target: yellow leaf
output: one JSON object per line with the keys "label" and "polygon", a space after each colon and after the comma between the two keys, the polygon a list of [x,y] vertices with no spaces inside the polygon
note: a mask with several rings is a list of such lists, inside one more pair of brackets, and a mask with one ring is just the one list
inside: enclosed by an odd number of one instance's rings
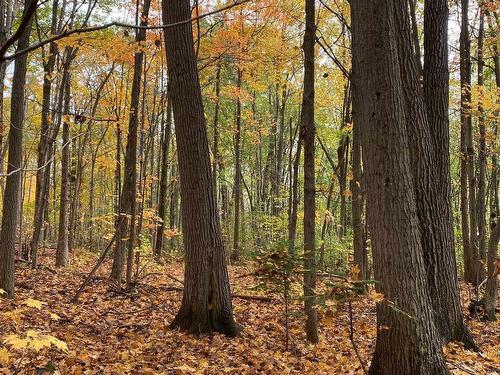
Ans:
{"label": "yellow leaf", "polygon": [[380,302],[384,300],[385,298],[384,294],[383,293],[379,293],[374,291],[375,292],[370,293],[369,298],[375,302]]}
{"label": "yellow leaf", "polygon": [[9,361],[9,353],[7,349],[5,348],[0,348],[0,364],[7,364]]}
{"label": "yellow leaf", "polygon": [[26,300],[22,303],[30,307],[36,308],[40,310],[42,307],[42,306],[47,304],[48,303],[44,302],[33,299],[30,299],[32,298]]}
{"label": "yellow leaf", "polygon": [[51,313],[49,314],[51,319],[53,320],[57,320],[56,321],[61,319],[57,314]]}
{"label": "yellow leaf", "polygon": [[30,343],[30,339],[24,339],[19,337],[19,336],[12,334],[13,335],[9,335],[4,338],[4,343],[12,347],[12,349],[16,349],[17,350],[22,349],[26,349]]}
{"label": "yellow leaf", "polygon": [[68,350],[68,347],[66,343],[64,341],[60,340],[55,337],[51,336],[47,336],[51,343],[59,349],[65,352],[69,351]]}

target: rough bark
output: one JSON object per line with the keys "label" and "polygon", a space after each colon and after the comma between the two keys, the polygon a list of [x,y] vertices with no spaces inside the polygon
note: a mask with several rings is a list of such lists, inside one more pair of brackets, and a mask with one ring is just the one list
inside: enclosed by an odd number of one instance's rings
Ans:
{"label": "rough bark", "polygon": [[[448,59],[448,17],[449,13],[447,0],[437,0],[430,2],[426,2],[424,10],[424,78],[423,103],[418,100],[414,101],[415,113],[409,113],[408,129],[414,174],[414,179],[417,190],[417,203],[428,282],[436,325],[445,342],[462,341],[467,348],[476,348],[473,338],[464,323],[461,309],[454,243],[449,148],[449,82]],[[416,67],[411,73],[413,89],[407,94],[414,99],[419,97],[418,71]],[[417,114],[420,110],[425,111],[421,117]],[[403,62],[406,68],[412,64]],[[408,31],[408,45],[410,39]]]}
{"label": "rough bark", "polygon": [[393,0],[378,1],[372,0],[351,0],[353,43],[353,74],[356,102],[364,104],[356,109],[360,118],[362,140],[365,190],[367,202],[367,217],[372,243],[375,277],[378,291],[384,294],[385,300],[377,304],[377,322],[378,330],[376,347],[370,370],[371,374],[448,374],[435,324],[427,283],[412,174],[406,125],[406,112],[402,79],[399,67],[397,37],[398,30]]}
{"label": "rough bark", "polygon": [[[237,336],[239,329],[233,319],[231,298],[224,246],[213,188],[208,141],[199,79],[193,42],[192,27],[191,23],[186,23],[164,31],[169,76],[171,80],[171,90],[176,136],[180,183],[185,268],[183,297],[180,309],[171,325],[174,328],[179,328],[194,333],[217,331],[230,336]],[[163,0],[163,22],[167,24],[189,19],[191,15],[190,0]]]}
{"label": "rough bark", "polygon": [[[3,199],[2,218],[2,225],[0,235],[0,287],[9,295],[14,295],[15,277],[15,248],[18,237],[18,229],[21,198],[19,193],[21,189],[23,144],[23,130],[25,114],[25,90],[27,63],[27,55],[22,55],[15,59],[12,83],[10,116],[10,124],[8,138],[8,145],[9,149],[7,175]],[[32,16],[18,41],[17,50],[22,50],[28,46],[31,30]],[[31,1],[25,0],[25,9]]]}

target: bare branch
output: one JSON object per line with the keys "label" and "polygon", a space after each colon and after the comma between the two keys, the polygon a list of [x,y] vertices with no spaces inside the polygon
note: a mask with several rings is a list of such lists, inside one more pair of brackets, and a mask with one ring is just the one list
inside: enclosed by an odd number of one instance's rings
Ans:
{"label": "bare branch", "polygon": [[[139,26],[135,25],[118,22],[111,22],[106,24],[90,27],[63,30],[61,33],[48,38],[33,45],[10,55],[4,56],[7,49],[13,42],[8,45],[5,43],[0,50],[0,62],[12,60],[19,56],[35,50],[45,45],[75,34],[94,32],[112,27],[118,27],[134,29],[142,29],[146,30],[165,29],[170,28],[186,24],[191,22],[196,21],[246,3],[251,0],[241,0],[210,12],[208,12],[186,20],[164,25]],[[32,0],[36,3],[36,0]]]}

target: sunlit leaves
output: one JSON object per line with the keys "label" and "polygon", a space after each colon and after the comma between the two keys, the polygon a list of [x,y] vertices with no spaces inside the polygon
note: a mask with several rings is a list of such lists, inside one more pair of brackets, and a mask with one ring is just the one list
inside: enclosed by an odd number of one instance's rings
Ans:
{"label": "sunlit leaves", "polygon": [[29,307],[35,308],[40,310],[43,306],[47,304],[48,303],[44,302],[29,298],[23,302],[23,304]]}
{"label": "sunlit leaves", "polygon": [[14,350],[20,350],[31,349],[35,351],[39,351],[45,348],[49,348],[52,346],[54,346],[60,350],[67,351],[68,347],[66,343],[60,340],[55,337],[50,335],[46,335],[34,330],[28,330],[24,336],[15,334],[8,335],[3,338],[3,342]]}

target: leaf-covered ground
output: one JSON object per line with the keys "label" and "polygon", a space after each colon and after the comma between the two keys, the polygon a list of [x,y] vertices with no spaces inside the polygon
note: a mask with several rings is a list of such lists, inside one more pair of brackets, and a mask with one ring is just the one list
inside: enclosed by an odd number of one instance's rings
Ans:
{"label": "leaf-covered ground", "polygon": [[[72,265],[54,273],[53,254],[51,250],[45,250],[42,259],[46,266],[33,271],[25,264],[18,264],[16,298],[0,300],[0,374],[40,374],[44,371],[63,374],[307,374],[362,374],[363,370],[350,339],[350,324],[348,304],[340,304],[320,313],[321,343],[315,346],[307,344],[304,337],[300,301],[292,304],[290,314],[290,337],[289,350],[285,352],[284,305],[276,295],[273,301],[263,301],[233,298],[235,318],[243,329],[240,338],[229,339],[217,334],[208,336],[194,337],[168,328],[180,304],[181,293],[171,288],[180,286],[173,278],[182,279],[182,262],[173,262],[165,267],[146,262],[137,286],[132,293],[116,293],[107,280],[110,262],[104,264],[76,304],[69,301],[95,262],[96,256],[83,251],[73,255]],[[456,344],[447,345],[445,351],[450,370],[455,374],[500,374],[500,324],[469,320],[469,324],[484,353],[478,354],[466,351]],[[352,302],[354,325],[354,340],[362,361],[368,366],[374,348],[376,332],[374,303],[373,298],[361,297]],[[258,282],[252,277],[237,277],[251,273],[252,265],[230,268],[234,293],[247,295],[259,293],[251,288]],[[21,339],[32,333],[31,349],[13,349],[12,345],[4,342],[5,337],[19,337],[21,347],[27,343]],[[57,338],[67,344],[67,351],[57,342],[51,343],[47,337]],[[464,301],[468,301],[468,291],[463,290]],[[33,342],[40,347],[38,351],[33,347]]]}

